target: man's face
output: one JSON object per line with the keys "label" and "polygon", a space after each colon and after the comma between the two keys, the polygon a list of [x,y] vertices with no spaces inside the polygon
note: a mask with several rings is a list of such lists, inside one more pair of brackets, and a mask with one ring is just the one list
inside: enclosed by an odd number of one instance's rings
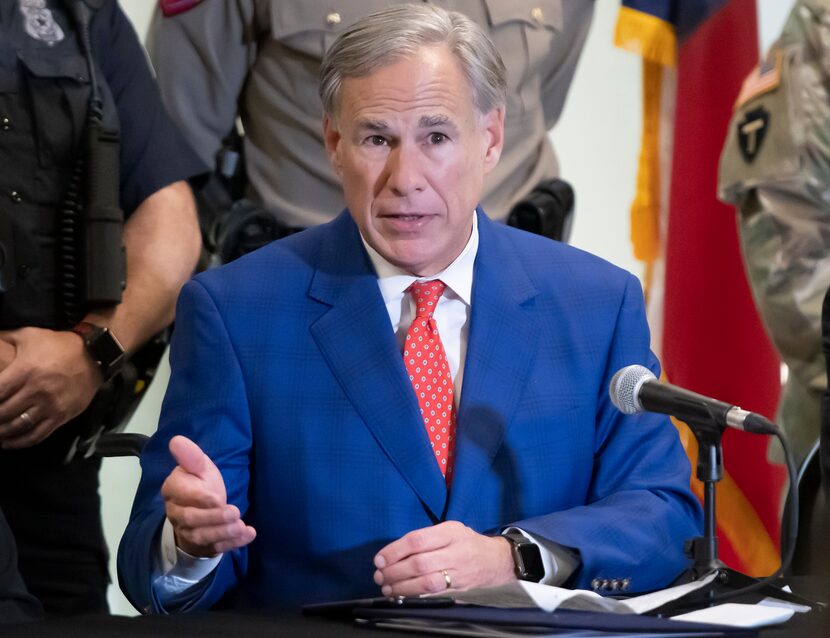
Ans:
{"label": "man's face", "polygon": [[472,91],[455,58],[445,46],[422,47],[418,55],[398,61],[364,77],[343,79],[337,116],[323,119],[326,149],[340,179],[351,215],[368,243],[389,262],[418,276],[429,276],[441,271],[461,253],[471,234],[473,211],[479,200],[484,176],[498,163],[503,141],[503,110],[499,109],[483,115],[474,108]]}

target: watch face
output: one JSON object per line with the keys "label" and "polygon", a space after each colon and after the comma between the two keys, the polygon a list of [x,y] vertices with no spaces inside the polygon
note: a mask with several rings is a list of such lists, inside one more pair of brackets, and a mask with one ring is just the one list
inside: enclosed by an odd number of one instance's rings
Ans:
{"label": "watch face", "polygon": [[522,579],[527,581],[538,582],[544,577],[545,572],[539,547],[533,543],[529,542],[525,542],[518,545],[517,549],[522,559],[523,572]]}
{"label": "watch face", "polygon": [[106,329],[94,339],[94,343],[89,345],[104,368],[109,368],[119,360],[123,355],[124,351],[110,333]]}
{"label": "watch face", "polygon": [[538,582],[545,576],[545,570],[539,547],[521,534],[520,532],[512,531],[505,534],[505,537],[510,541],[512,548],[512,553],[517,577],[522,580],[534,582]]}
{"label": "watch face", "polygon": [[124,349],[112,333],[106,328],[86,322],[79,322],[72,330],[83,337],[86,348],[90,355],[100,366],[105,376],[109,377],[118,369],[125,356]]}

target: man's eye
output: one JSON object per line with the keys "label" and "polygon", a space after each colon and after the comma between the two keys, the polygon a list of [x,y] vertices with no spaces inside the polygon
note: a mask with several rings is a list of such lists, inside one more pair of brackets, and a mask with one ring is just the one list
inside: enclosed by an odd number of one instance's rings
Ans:
{"label": "man's eye", "polygon": [[435,145],[440,144],[444,142],[448,139],[447,136],[442,133],[431,133],[429,137],[429,142]]}
{"label": "man's eye", "polygon": [[377,135],[373,135],[368,137],[366,141],[369,145],[374,146],[383,146],[387,144],[387,140],[383,136]]}

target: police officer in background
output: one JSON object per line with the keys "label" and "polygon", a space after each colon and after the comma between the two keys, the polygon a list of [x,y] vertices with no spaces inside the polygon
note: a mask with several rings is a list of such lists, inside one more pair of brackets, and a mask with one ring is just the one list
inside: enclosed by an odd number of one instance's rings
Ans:
{"label": "police officer in background", "polygon": [[134,30],[115,0],[14,0],[0,4],[0,216],[0,505],[18,542],[22,578],[50,615],[107,611],[108,557],[101,526],[98,486],[99,459],[73,454],[77,441],[108,417],[107,408],[95,411],[98,390],[111,390],[127,369],[126,358],[172,321],[177,291],[193,270],[200,246],[194,203],[186,180],[203,169],[166,114]]}
{"label": "police officer in background", "polygon": [[[764,323],[789,372],[776,417],[789,438],[797,466],[801,466],[819,438],[820,400],[827,383],[821,345],[821,308],[830,279],[830,93],[830,0],[797,0],[780,37],[762,63],[745,80],[730,126],[720,165],[719,198],[737,206],[740,240],[750,284]],[[774,460],[782,461],[777,445],[769,448]]]}
{"label": "police officer in background", "polygon": [[21,622],[40,618],[44,614],[41,605],[26,589],[18,570],[17,563],[17,552],[14,539],[3,515],[0,510],[0,624]]}
{"label": "police officer in background", "polygon": [[[244,195],[270,211],[279,226],[276,236],[330,220],[344,205],[341,189],[324,153],[320,123],[322,111],[317,94],[317,76],[324,51],[347,26],[370,12],[405,0],[343,0],[339,2],[263,0],[160,0],[148,37],[148,47],[167,108],[202,159],[212,165],[239,115],[244,131],[244,158],[248,185]],[[593,14],[593,0],[442,0],[436,3],[446,9],[462,12],[484,26],[505,60],[508,79],[505,146],[500,163],[487,179],[482,205],[493,216],[503,221],[515,202],[527,196],[540,182],[558,175],[558,163],[547,134],[558,120]]]}

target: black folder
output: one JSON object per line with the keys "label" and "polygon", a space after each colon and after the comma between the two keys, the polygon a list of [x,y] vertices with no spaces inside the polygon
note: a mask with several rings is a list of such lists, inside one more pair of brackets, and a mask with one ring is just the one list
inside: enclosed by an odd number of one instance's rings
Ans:
{"label": "black folder", "polygon": [[577,632],[581,635],[650,636],[669,636],[675,638],[698,636],[702,638],[752,638],[758,636],[758,629],[679,621],[654,616],[563,610],[548,612],[538,609],[508,609],[449,603],[444,599],[430,607],[427,598],[419,604],[405,604],[409,599],[368,599],[309,606],[303,609],[305,614],[344,618],[349,617],[366,627],[387,628],[452,635],[483,636],[498,632],[507,635],[564,635]]}

